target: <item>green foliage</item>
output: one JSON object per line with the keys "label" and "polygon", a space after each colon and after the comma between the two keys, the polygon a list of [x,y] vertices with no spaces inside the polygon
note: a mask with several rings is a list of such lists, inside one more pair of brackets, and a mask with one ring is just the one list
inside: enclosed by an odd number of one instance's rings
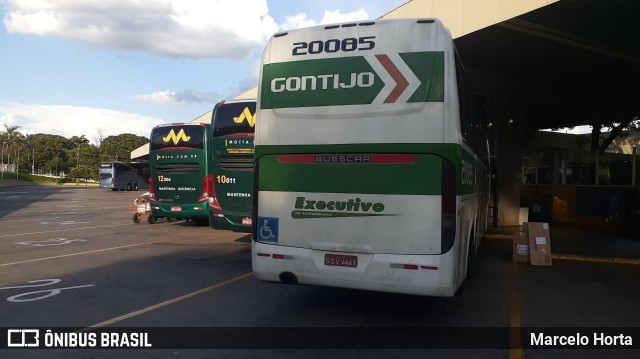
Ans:
{"label": "green foliage", "polygon": [[[67,138],[58,135],[42,134],[23,135],[20,131],[20,126],[4,126],[4,130],[0,130],[0,143],[3,163],[7,163],[18,168],[19,173],[40,173],[57,175],[63,172],[68,174],[73,168],[79,168],[75,170],[75,174],[81,176],[77,178],[97,180],[99,163],[103,161],[110,161],[119,160],[125,162],[129,160],[131,151],[147,143],[148,138],[130,134],[124,134],[106,137],[97,148],[84,135]],[[80,168],[89,172],[78,174]]]}
{"label": "green foliage", "polygon": [[88,166],[84,165],[80,165],[72,168],[69,173],[69,177],[73,178],[74,179],[81,179],[85,180],[92,179],[97,176],[95,175],[96,171],[92,168]]}
{"label": "green foliage", "polygon": [[100,153],[104,161],[121,161],[125,162],[129,160],[131,151],[149,142],[148,138],[131,134],[121,134],[116,136],[109,136],[104,139],[100,147]]}

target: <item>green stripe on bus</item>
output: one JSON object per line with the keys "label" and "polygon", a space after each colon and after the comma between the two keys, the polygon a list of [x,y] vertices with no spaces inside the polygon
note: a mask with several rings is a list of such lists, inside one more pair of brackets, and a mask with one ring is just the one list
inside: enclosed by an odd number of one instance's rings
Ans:
{"label": "green stripe on bus", "polygon": [[288,163],[279,162],[277,155],[262,156],[259,161],[259,190],[265,191],[314,192],[341,193],[394,194],[421,195],[436,195],[441,193],[442,187],[441,180],[442,158],[431,155],[418,155],[415,163],[409,164],[360,164],[356,165],[344,164]]}
{"label": "green stripe on bus", "polygon": [[407,102],[444,102],[444,52],[419,52],[417,53],[410,53],[400,54],[400,56],[414,73],[420,79],[421,84]]}
{"label": "green stripe on bus", "polygon": [[393,143],[365,143],[363,144],[324,144],[302,145],[256,145],[255,150],[255,156],[258,158],[266,155],[291,154],[341,154],[345,153],[378,154],[434,154],[448,159],[453,162],[459,162],[462,155],[462,149],[459,144],[451,143],[415,143],[411,144]]}
{"label": "green stripe on bus", "polygon": [[[268,161],[277,161],[277,155],[284,154],[401,154],[432,154],[449,160],[454,165],[456,174],[456,186],[458,195],[465,195],[477,192],[476,186],[463,182],[463,159],[474,167],[475,177],[467,173],[465,180],[480,181],[484,175],[484,165],[476,160],[458,144],[448,143],[426,144],[352,144],[330,145],[256,145],[256,157],[260,162],[260,190],[276,190],[267,188],[276,188],[283,191],[298,191],[289,187],[275,184],[278,176],[292,176],[300,182],[307,182],[318,184],[319,179],[336,182],[337,193],[389,193],[389,188],[404,187],[396,193],[415,194],[439,194],[441,190],[441,185],[435,186],[432,181],[439,181],[441,174],[441,164],[434,164],[429,170],[416,168],[406,164],[365,164],[359,165],[333,164],[283,164],[270,162],[267,168],[261,167]],[[345,181],[352,190],[346,190],[345,186],[333,176],[325,177],[327,172],[338,173],[342,176],[354,177],[356,179]],[[427,177],[430,184],[422,187],[412,179],[422,175]],[[361,184],[366,181],[359,180],[362,170],[368,168],[370,177],[365,187]],[[300,185],[307,191],[312,192],[324,192],[324,182],[320,182],[322,190],[317,187]],[[399,182],[393,183],[393,178],[400,178]],[[356,189],[369,188],[371,192]],[[334,167],[338,167],[336,172],[332,172]],[[346,169],[353,168],[354,173]],[[310,173],[305,172],[313,167]],[[381,165],[386,167],[378,169]]]}
{"label": "green stripe on bus", "polygon": [[[260,109],[269,109],[371,104],[385,86],[394,86],[394,84],[385,84],[380,75],[363,56],[353,56],[351,57],[331,58],[264,64],[262,71]],[[421,83],[407,102],[444,102],[444,52],[438,52],[421,52],[398,54]]]}

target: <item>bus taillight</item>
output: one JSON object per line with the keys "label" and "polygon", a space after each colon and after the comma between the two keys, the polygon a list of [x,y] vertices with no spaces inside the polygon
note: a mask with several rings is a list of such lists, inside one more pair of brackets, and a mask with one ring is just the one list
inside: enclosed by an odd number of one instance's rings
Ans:
{"label": "bus taillight", "polygon": [[149,185],[149,197],[151,201],[156,201],[155,192],[154,193],[153,182],[153,178],[151,177],[150,176],[148,181]]}
{"label": "bus taillight", "polygon": [[211,208],[217,211],[223,211],[216,197],[215,189],[214,184],[213,175],[210,175],[203,178],[203,191],[201,196],[198,202],[208,201]]}
{"label": "bus taillight", "polygon": [[202,192],[200,197],[197,202],[201,202],[209,200],[211,197],[215,197],[215,191],[213,183],[213,175],[208,175],[203,178],[202,188]]}

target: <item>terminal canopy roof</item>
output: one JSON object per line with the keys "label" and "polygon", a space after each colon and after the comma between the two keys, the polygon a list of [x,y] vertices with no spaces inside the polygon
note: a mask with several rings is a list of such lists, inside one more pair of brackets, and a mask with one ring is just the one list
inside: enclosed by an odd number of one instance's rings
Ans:
{"label": "terminal canopy roof", "polygon": [[467,71],[474,91],[484,93],[498,101],[495,120],[502,121],[511,118],[526,121],[527,129],[555,128],[569,126],[627,121],[640,115],[640,0],[562,0],[552,4],[460,37],[455,40],[458,51]]}

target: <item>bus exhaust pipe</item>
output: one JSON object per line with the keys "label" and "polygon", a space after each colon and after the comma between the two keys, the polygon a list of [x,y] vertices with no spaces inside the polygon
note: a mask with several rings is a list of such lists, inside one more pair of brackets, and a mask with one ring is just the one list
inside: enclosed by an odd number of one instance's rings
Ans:
{"label": "bus exhaust pipe", "polygon": [[284,284],[297,284],[298,282],[297,278],[293,273],[289,272],[281,272],[279,276],[280,281]]}

